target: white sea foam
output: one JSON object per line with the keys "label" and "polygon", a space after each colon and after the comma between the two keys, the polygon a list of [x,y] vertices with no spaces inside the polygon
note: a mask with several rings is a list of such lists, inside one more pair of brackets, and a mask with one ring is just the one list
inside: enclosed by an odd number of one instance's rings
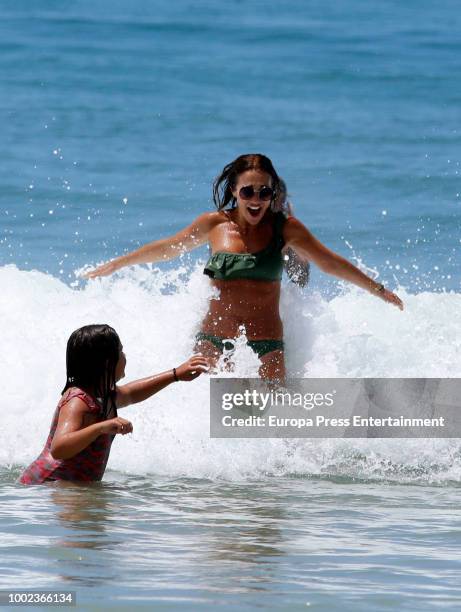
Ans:
{"label": "white sea foam", "polygon": [[[40,452],[48,432],[50,420],[65,378],[65,344],[70,333],[80,325],[105,322],[113,325],[121,337],[127,356],[126,381],[170,368],[186,359],[193,350],[195,335],[212,289],[198,267],[189,275],[181,267],[166,272],[138,268],[72,288],[51,276],[37,271],[23,272],[12,266],[0,267],[1,298],[0,305],[2,339],[1,366],[3,408],[0,465],[26,465]],[[174,384],[142,404],[120,412],[133,421],[134,434],[115,439],[108,468],[130,473],[229,479],[262,478],[269,474],[334,475],[416,482],[459,481],[461,474],[460,444],[455,440],[407,440],[209,439],[209,379],[205,375],[193,382]],[[404,313],[355,288],[329,301],[308,291],[303,293],[291,284],[284,287],[281,309],[284,322],[288,370],[295,374],[312,377],[460,377],[461,330],[456,322],[461,306],[461,294],[422,293],[414,295],[399,292],[406,305]],[[259,361],[247,346],[237,350],[235,376],[257,375]]]}

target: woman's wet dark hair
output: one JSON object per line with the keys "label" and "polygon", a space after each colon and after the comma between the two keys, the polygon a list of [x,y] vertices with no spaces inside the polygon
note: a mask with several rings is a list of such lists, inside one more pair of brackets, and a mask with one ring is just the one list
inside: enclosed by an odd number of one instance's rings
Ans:
{"label": "woman's wet dark hair", "polygon": [[279,177],[279,187],[278,196],[274,200],[272,204],[272,208],[273,212],[283,212],[287,214],[292,215],[292,207],[291,203],[288,199],[288,194],[286,184],[284,180]]}
{"label": "woman's wet dark hair", "polygon": [[215,180],[213,184],[213,200],[218,210],[224,209],[229,203],[235,207],[236,201],[231,191],[235,187],[239,175],[249,170],[258,170],[263,171],[270,175],[272,179],[272,187],[274,191],[274,195],[272,199],[272,203],[279,199],[281,188],[281,180],[274,168],[270,159],[262,154],[246,154],[240,156],[224,167],[223,171]]}
{"label": "woman's wet dark hair", "polygon": [[103,415],[106,419],[111,412],[116,414],[115,393],[115,372],[120,353],[121,343],[118,335],[111,326],[103,324],[96,324],[82,327],[74,331],[67,342],[66,359],[66,383],[62,393],[71,387],[78,387],[94,392],[97,398],[102,399]]}

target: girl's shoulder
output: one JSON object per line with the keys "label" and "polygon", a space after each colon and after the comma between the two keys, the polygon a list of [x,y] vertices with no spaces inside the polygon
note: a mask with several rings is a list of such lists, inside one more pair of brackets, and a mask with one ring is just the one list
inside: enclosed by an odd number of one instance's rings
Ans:
{"label": "girl's shoulder", "polygon": [[79,409],[92,412],[100,412],[101,407],[93,397],[83,390],[77,387],[71,387],[65,391],[61,398],[59,402],[59,406],[60,408],[64,405],[69,403],[72,400],[77,399],[81,402],[73,402],[77,409],[78,403],[80,403]]}

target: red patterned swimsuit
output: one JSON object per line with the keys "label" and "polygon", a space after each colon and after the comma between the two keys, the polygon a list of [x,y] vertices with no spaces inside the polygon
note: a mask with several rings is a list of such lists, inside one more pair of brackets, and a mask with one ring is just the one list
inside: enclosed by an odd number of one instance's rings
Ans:
{"label": "red patterned swimsuit", "polygon": [[105,470],[112,442],[115,436],[111,434],[102,434],[87,447],[70,459],[54,459],[50,451],[52,442],[56,429],[61,407],[73,398],[78,397],[87,405],[89,413],[100,416],[99,420],[103,420],[101,413],[101,408],[92,397],[79,388],[69,388],[62,397],[55,411],[47,441],[43,450],[37,459],[24,471],[19,480],[23,484],[40,484],[46,481],[66,480],[71,481],[96,481],[101,480]]}

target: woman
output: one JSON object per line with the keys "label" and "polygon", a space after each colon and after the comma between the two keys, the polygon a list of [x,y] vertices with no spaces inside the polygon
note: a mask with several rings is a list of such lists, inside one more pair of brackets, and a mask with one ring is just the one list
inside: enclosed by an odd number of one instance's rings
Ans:
{"label": "woman", "polygon": [[256,352],[261,361],[260,376],[269,379],[283,379],[285,375],[283,333],[282,323],[279,312],[280,289],[283,266],[282,249],[292,248],[300,258],[317,264],[321,270],[353,283],[401,309],[403,304],[399,297],[374,281],[348,261],[330,250],[317,240],[299,220],[279,209],[284,186],[269,158],[260,154],[248,154],[239,157],[225,167],[213,185],[213,197],[218,211],[203,213],[187,227],[173,236],[150,243],[128,254],[111,261],[86,274],[87,278],[108,275],[127,265],[169,260],[208,242],[212,251],[204,271],[211,279],[212,284],[219,290],[219,296],[210,300],[209,308],[197,337],[197,343],[202,354],[214,363],[244,329],[250,347]]}

